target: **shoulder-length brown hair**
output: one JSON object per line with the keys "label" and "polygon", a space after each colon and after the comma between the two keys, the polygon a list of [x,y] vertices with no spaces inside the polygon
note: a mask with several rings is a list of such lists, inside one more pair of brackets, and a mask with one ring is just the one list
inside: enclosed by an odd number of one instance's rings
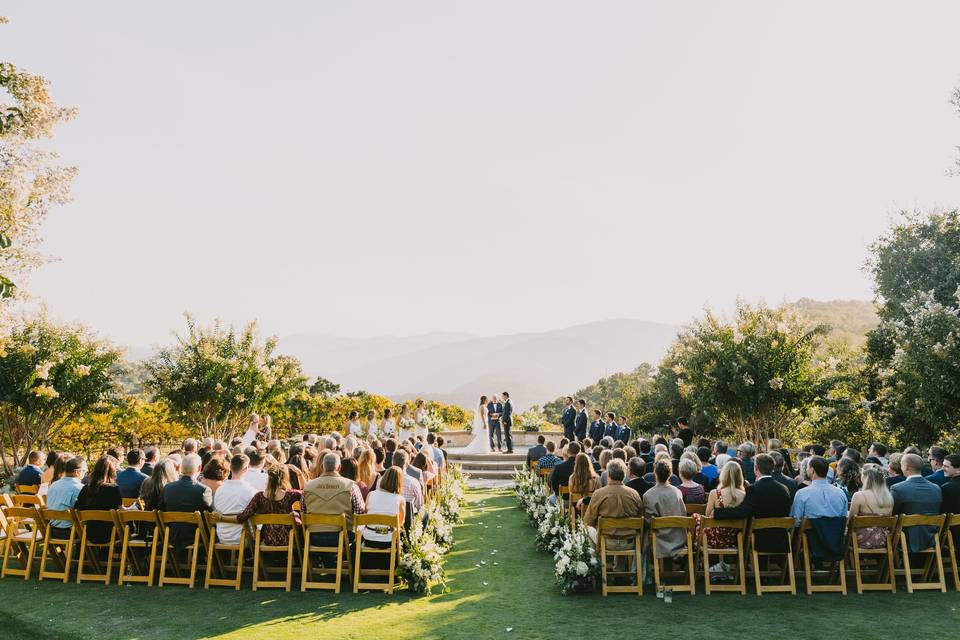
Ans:
{"label": "shoulder-length brown hair", "polygon": [[401,494],[403,489],[404,475],[399,468],[394,466],[386,470],[380,479],[377,489],[390,493]]}
{"label": "shoulder-length brown hair", "polygon": [[572,493],[581,493],[592,490],[595,479],[598,477],[588,456],[584,453],[578,453],[575,459],[574,469],[569,481],[569,487]]}

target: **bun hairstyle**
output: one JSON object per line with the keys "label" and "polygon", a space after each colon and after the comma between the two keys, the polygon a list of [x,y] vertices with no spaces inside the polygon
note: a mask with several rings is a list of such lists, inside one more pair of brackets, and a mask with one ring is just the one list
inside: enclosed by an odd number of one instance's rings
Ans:
{"label": "bun hairstyle", "polygon": [[486,403],[487,399],[487,397],[486,395],[482,395],[480,398],[480,402],[481,404]]}

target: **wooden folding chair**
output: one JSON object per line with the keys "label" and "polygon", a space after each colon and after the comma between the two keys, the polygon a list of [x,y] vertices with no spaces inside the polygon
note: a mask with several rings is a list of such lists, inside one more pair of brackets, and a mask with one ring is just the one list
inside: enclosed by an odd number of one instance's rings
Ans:
{"label": "wooden folding chair", "polygon": [[35,507],[39,509],[44,507],[44,501],[42,497],[34,494],[15,494],[9,495],[9,499],[12,506],[21,507]]}
{"label": "wooden folding chair", "polygon": [[[570,492],[569,498],[568,513],[571,529],[572,530],[576,530],[576,522],[578,514],[577,504],[581,499],[592,496],[593,492],[587,492],[582,494]],[[586,509],[586,504],[583,508]]]}
{"label": "wooden folding chair", "polygon": [[532,472],[536,472],[537,470],[538,465],[538,461],[536,460],[530,460],[529,463],[529,467]]}
{"label": "wooden folding chair", "polygon": [[17,494],[37,495],[39,491],[39,485],[21,485],[17,484],[15,488]]}
{"label": "wooden folding chair", "polygon": [[[600,517],[597,526],[597,537],[601,570],[602,595],[606,597],[609,593],[637,593],[639,597],[643,595],[643,583],[642,566],[643,554],[642,547],[645,521],[642,517],[628,518],[614,518]],[[633,530],[634,549],[626,550],[611,550],[606,547],[609,536],[606,532],[619,529],[624,530],[628,529]],[[631,558],[634,563],[634,571],[616,571],[616,559],[619,557]],[[631,585],[609,585],[609,578],[614,577],[629,577],[636,581]],[[607,569],[607,557],[614,559],[614,571]],[[619,535],[618,539],[625,539]]]}
{"label": "wooden folding chair", "polygon": [[[896,592],[896,580],[894,570],[894,543],[898,520],[898,516],[855,516],[848,525],[850,549],[854,567],[855,581],[858,594],[875,590]],[[884,548],[869,549],[860,547],[857,531],[868,528],[882,528],[887,530],[886,542]],[[862,562],[867,559],[872,559],[876,561],[875,570],[869,573],[877,577],[878,582],[867,582],[863,580],[865,573]]]}
{"label": "wooden folding chair", "polygon": [[[568,505],[570,497],[570,490],[568,485],[559,485],[558,494],[558,503],[561,508],[568,508]],[[564,497],[566,497],[566,506],[564,503]]]}
{"label": "wooden folding chair", "polygon": [[[31,576],[32,566],[38,539],[40,535],[40,529],[38,513],[34,508],[20,507],[9,507],[5,509],[6,522],[6,535],[3,553],[2,568],[0,568],[0,578],[4,578],[8,575],[15,576],[21,576],[26,580]],[[16,558],[20,568],[15,568],[10,565],[11,554]]]}
{"label": "wooden folding chair", "polygon": [[[240,529],[240,538],[236,544],[221,542],[217,532],[217,524],[224,523],[235,524],[231,521],[226,523],[224,515],[214,512],[207,512],[205,516],[208,528],[207,542],[207,561],[204,588],[208,590],[210,586],[232,586],[238,591],[241,587],[245,547],[248,543],[248,528],[244,525],[237,525]],[[222,563],[221,552],[228,552],[235,569],[232,577],[228,576],[227,571],[231,565]],[[221,578],[213,577],[214,564]]]}
{"label": "wooden folding chair", "polygon": [[[896,542],[900,547],[902,558],[902,565],[908,593],[912,593],[917,589],[938,589],[944,593],[946,589],[940,541],[946,519],[946,515],[900,515],[897,527],[898,536]],[[937,530],[933,537],[933,546],[919,551],[910,551],[906,529],[916,526],[923,526],[936,527]],[[927,558],[922,568],[914,569],[911,564],[910,554],[925,554]],[[934,582],[929,581],[930,574],[932,567],[936,567],[938,580]],[[920,582],[914,581],[914,572],[922,572]]]}
{"label": "wooden folding chair", "polygon": [[[960,592],[960,567],[958,567],[958,554],[957,545],[954,540],[953,530],[960,526],[960,514],[948,514],[943,529],[941,540],[941,547],[946,547],[948,554],[949,567],[952,573],[954,589]],[[958,535],[960,535],[960,529],[958,529]]]}
{"label": "wooden folding chair", "polygon": [[[674,591],[687,592],[695,596],[696,588],[696,575],[692,532],[696,524],[692,517],[672,516],[652,518],[650,525],[651,541],[650,547],[653,560],[655,582],[658,588],[668,588]],[[662,566],[663,558],[658,557],[656,551],[657,532],[665,529],[683,529],[686,537],[686,549],[685,553],[687,564],[687,572],[666,572]],[[688,578],[686,582],[676,584],[666,583],[665,579],[668,575],[681,575],[685,573]]]}
{"label": "wooden folding chair", "polygon": [[[160,573],[157,586],[162,587],[166,584],[172,584],[187,585],[192,589],[194,585],[200,551],[201,541],[206,539],[203,529],[203,521],[199,511],[191,512],[169,512],[159,511],[158,516],[163,532],[163,536]],[[192,543],[183,546],[187,552],[189,567],[189,577],[182,577],[176,551],[171,536],[171,526],[175,524],[185,524],[194,525],[195,529]],[[168,562],[172,565],[174,576],[167,576],[166,570]]]}
{"label": "wooden folding chair", "polygon": [[[54,510],[44,509],[39,512],[44,531],[39,578],[40,582],[46,578],[57,579],[65,583],[69,581],[77,530],[81,527],[73,510]],[[69,535],[66,539],[53,537],[52,521],[70,522]],[[60,569],[60,571],[47,570],[47,565],[49,557],[53,557],[54,561]]]}
{"label": "wooden folding chair", "polygon": [[[155,572],[158,544],[163,535],[157,511],[125,510],[115,511],[118,529],[123,531],[118,581],[118,585],[122,586],[125,582],[134,583],[142,583],[152,587]],[[137,558],[138,550],[142,551],[146,567],[142,566]],[[131,565],[131,571],[127,570],[128,561]],[[155,525],[151,527],[141,526],[145,524]]]}
{"label": "wooden folding chair", "polygon": [[[816,584],[812,581],[814,576],[813,563],[808,535],[812,531],[816,531],[808,518],[804,518],[799,528],[799,535],[801,539],[799,552],[802,553],[806,588],[808,595],[817,592],[837,592],[847,595],[846,578],[845,549],[839,560],[832,563],[836,566],[830,570],[830,581],[826,584]],[[839,577],[839,584],[833,584],[832,577],[835,571]]]}
{"label": "wooden folding chair", "polygon": [[[793,538],[795,534],[796,522],[794,517],[780,517],[755,518],[750,521],[747,538],[749,542],[757,596],[762,596],[763,593],[786,592],[796,595],[796,582],[794,564]],[[786,541],[787,552],[766,552],[757,550],[756,531],[783,530]],[[770,558],[775,556],[785,556],[785,561],[781,575],[781,584],[763,586],[760,557]]]}
{"label": "wooden folding chair", "polygon": [[[705,594],[709,595],[713,592],[738,592],[742,595],[746,595],[745,548],[744,532],[746,527],[746,520],[721,520],[714,518],[702,517],[700,524],[700,543],[702,556]],[[738,571],[738,579],[736,584],[715,584],[711,582],[710,563],[709,559],[711,555],[720,557],[722,560],[729,556],[736,556]],[[715,528],[724,528],[736,530],[736,546],[732,548],[710,547],[707,535],[707,530]]]}
{"label": "wooden folding chair", "polygon": [[[340,587],[345,567],[347,578],[352,575],[352,567],[345,515],[341,514],[332,515],[303,513],[302,520],[304,544],[301,580],[301,592],[310,589],[331,589],[340,594]],[[338,541],[336,546],[321,547],[311,545],[309,525],[327,525],[339,528]],[[336,554],[336,568],[320,567],[313,567],[311,560],[311,553],[321,553]],[[313,573],[320,575],[334,575],[333,581],[313,581]]]}
{"label": "wooden folding chair", "polygon": [[547,484],[550,475],[553,469],[549,467],[540,469],[538,465],[538,470],[537,472],[541,480],[546,484]]}
{"label": "wooden folding chair", "polygon": [[[107,510],[82,510],[75,513],[80,526],[81,535],[76,582],[79,584],[84,581],[93,581],[102,582],[107,586],[110,582],[112,577],[113,559],[115,550],[117,534],[116,520],[113,511]],[[89,538],[89,523],[109,523],[110,529],[109,541],[103,543],[94,543]],[[98,550],[106,550],[106,567],[104,571],[97,553]],[[94,572],[85,571],[86,561],[89,560]]]}
{"label": "wooden folding chair", "polygon": [[[262,514],[254,515],[249,521],[251,526],[255,528],[254,541],[253,587],[254,592],[259,588],[283,588],[289,592],[292,584],[292,575],[295,559],[296,521],[292,513],[288,514]],[[285,580],[270,580],[266,566],[261,566],[261,554],[273,552],[281,552],[286,554],[286,561]],[[260,528],[265,525],[284,525],[288,527],[287,545],[267,545],[261,542],[262,532]],[[261,580],[261,568],[263,576]]]}
{"label": "wooden folding chair", "polygon": [[122,498],[122,505],[124,509],[129,509],[134,505],[138,505],[138,507],[142,508],[142,503],[139,498]]}
{"label": "wooden folding chair", "polygon": [[706,504],[699,504],[685,503],[686,512],[689,517],[695,514],[705,515]]}
{"label": "wooden folding chair", "polygon": [[[379,590],[392,594],[394,590],[394,577],[399,554],[399,534],[401,523],[398,516],[365,514],[354,515],[353,522],[355,538],[355,552],[353,586],[353,592],[357,593],[360,589]],[[391,529],[391,543],[389,549],[377,549],[363,546],[361,527],[366,526]],[[389,554],[389,562],[388,569],[362,569],[362,554]],[[363,576],[387,576],[387,582],[362,582]]]}

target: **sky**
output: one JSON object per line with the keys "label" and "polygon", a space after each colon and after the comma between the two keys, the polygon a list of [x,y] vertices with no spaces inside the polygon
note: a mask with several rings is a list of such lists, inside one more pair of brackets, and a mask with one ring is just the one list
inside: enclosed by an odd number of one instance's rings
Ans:
{"label": "sky", "polygon": [[960,139],[960,119],[947,100],[960,79],[960,2],[713,2],[421,1],[321,2],[171,1],[160,3],[0,1],[2,57],[48,78],[58,103],[79,108],[79,118],[59,128],[51,146],[79,170],[72,204],[53,210],[43,229],[45,252],[59,259],[35,273],[28,287],[59,319],[79,320],[123,344],[160,344],[183,325],[183,313],[240,324],[256,318],[265,334],[408,335],[443,330],[485,335],[553,329],[601,319],[626,317],[683,324],[709,307],[729,311],[736,300],[871,299],[870,279],[863,271],[868,246],[902,210],[959,206],[960,178],[945,177]]}

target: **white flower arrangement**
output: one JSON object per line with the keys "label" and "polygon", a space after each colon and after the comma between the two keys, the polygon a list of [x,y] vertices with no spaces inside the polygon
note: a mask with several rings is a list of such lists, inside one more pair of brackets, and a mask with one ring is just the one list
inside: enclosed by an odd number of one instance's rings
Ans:
{"label": "white flower arrangement", "polygon": [[547,504],[545,508],[545,516],[540,520],[537,530],[537,549],[554,553],[562,547],[569,531],[569,520],[567,511],[558,504],[551,505]]}
{"label": "white flower arrangement", "polygon": [[423,425],[427,428],[428,432],[435,433],[439,433],[446,428],[446,424],[438,412],[434,411],[426,411],[423,421]]}
{"label": "white flower arrangement", "polygon": [[413,592],[428,595],[432,593],[433,584],[445,585],[445,575],[443,567],[442,554],[439,546],[432,536],[427,533],[420,518],[416,518],[409,532],[403,536],[401,556],[397,572]]}
{"label": "white flower arrangement", "polygon": [[575,531],[565,530],[563,541],[554,555],[555,563],[555,578],[563,594],[580,593],[587,593],[593,591],[596,586],[599,574],[599,565],[593,545],[589,538],[585,525],[580,520]]}

